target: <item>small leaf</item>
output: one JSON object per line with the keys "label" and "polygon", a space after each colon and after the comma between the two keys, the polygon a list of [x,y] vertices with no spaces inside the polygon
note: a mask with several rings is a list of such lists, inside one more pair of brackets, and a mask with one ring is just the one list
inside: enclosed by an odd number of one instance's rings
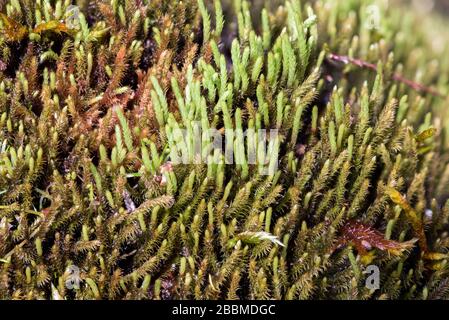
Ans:
{"label": "small leaf", "polygon": [[4,14],[0,12],[0,18],[3,24],[3,28],[2,32],[7,40],[10,41],[20,41],[26,37],[28,33],[27,27],[15,21]]}
{"label": "small leaf", "polygon": [[417,239],[413,239],[402,243],[395,241],[386,239],[382,233],[371,227],[363,224],[357,221],[349,221],[341,228],[341,235],[337,241],[337,248],[350,244],[354,246],[362,257],[367,255],[367,257],[363,259],[368,261],[373,259],[372,253],[367,252],[373,248],[376,248],[380,250],[385,251],[394,255],[400,255],[404,251],[412,248]]}
{"label": "small leaf", "polygon": [[244,243],[249,244],[257,244],[265,240],[271,241],[271,242],[281,246],[284,247],[284,244],[275,236],[270,233],[262,231],[258,232],[253,232],[247,231],[237,235],[235,238],[230,240],[229,244],[231,248],[238,240],[240,240]]}
{"label": "small leaf", "polygon": [[423,258],[427,260],[431,260],[435,261],[438,260],[442,260],[448,258],[449,256],[448,254],[446,254],[435,252],[426,252],[423,257]]}
{"label": "small leaf", "polygon": [[427,250],[427,242],[425,234],[424,229],[423,223],[416,212],[409,204],[405,197],[401,195],[401,193],[394,188],[388,187],[386,192],[394,203],[400,206],[403,210],[411,223],[415,233],[419,238],[419,243],[421,248],[425,253]]}
{"label": "small leaf", "polygon": [[361,260],[362,264],[366,265],[370,265],[375,258],[376,258],[375,251],[373,250],[361,256]]}
{"label": "small leaf", "polygon": [[73,30],[69,29],[66,24],[63,23],[56,20],[51,20],[51,21],[38,24],[33,30],[33,33],[40,34],[46,31],[51,31],[55,32],[59,34],[63,32],[67,34],[73,34]]}
{"label": "small leaf", "polygon": [[434,136],[436,132],[436,129],[432,127],[423,131],[417,135],[416,134],[415,140],[418,142],[422,142]]}
{"label": "small leaf", "polygon": [[386,192],[394,203],[400,206],[403,210],[407,210],[410,209],[410,208],[407,201],[406,200],[402,195],[400,192],[393,188],[387,188]]}

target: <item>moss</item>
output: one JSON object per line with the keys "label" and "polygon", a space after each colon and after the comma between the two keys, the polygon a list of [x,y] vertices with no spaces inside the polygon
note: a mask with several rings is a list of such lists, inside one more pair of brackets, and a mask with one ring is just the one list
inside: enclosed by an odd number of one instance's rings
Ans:
{"label": "moss", "polygon": [[[449,208],[448,121],[445,108],[448,88],[447,34],[438,28],[446,25],[437,17],[424,19],[413,12],[404,12],[399,3],[356,1],[279,1],[266,6],[260,1],[124,1],[120,0],[87,2],[49,1],[10,0],[2,7],[0,47],[0,299],[432,299],[449,297],[447,257]],[[380,269],[380,288],[367,288],[365,279],[373,266]],[[215,137],[227,142],[222,149],[209,148]],[[259,129],[273,134],[270,139],[259,141]],[[232,148],[234,159],[225,157]]]}

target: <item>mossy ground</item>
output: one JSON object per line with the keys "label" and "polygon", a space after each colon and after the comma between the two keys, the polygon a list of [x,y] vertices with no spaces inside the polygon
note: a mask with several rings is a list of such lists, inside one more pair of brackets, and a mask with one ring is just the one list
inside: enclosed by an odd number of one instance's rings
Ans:
{"label": "mossy ground", "polygon": [[[0,299],[440,299],[449,297],[448,237],[449,209],[449,117],[447,113],[449,72],[447,24],[442,17],[418,15],[402,1],[234,1],[170,0],[52,1],[10,0],[1,2],[0,76]],[[223,154],[202,151],[211,162],[176,164],[173,160],[175,146],[190,152],[195,138],[208,143],[209,136],[176,135],[178,128],[192,133],[195,123],[229,138],[241,162],[227,165]],[[272,141],[266,154],[251,135],[230,137],[231,131],[278,129],[278,140]],[[370,264],[380,269],[380,289],[367,289],[365,272]],[[245,156],[255,146],[258,156],[256,164],[248,162]],[[73,289],[73,271],[79,272],[79,289]],[[262,174],[259,169],[266,164],[272,170]]]}

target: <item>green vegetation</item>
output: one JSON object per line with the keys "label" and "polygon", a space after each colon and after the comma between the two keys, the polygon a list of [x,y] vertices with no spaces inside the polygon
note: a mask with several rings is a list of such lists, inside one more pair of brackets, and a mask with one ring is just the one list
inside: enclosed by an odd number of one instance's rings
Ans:
{"label": "green vegetation", "polygon": [[[215,0],[119,0],[75,1],[80,13],[71,9],[69,0],[8,0],[1,9],[0,34],[0,299],[441,299],[449,297],[448,235],[449,213],[449,117],[447,113],[449,70],[447,25],[437,17],[423,18],[393,2],[377,1],[375,8],[370,1],[342,0],[255,2]],[[202,129],[215,129],[235,147],[236,164],[227,164],[222,153],[200,150],[208,161],[173,162],[173,149],[192,150],[196,138],[208,143],[210,137],[194,135],[198,122]],[[240,136],[239,130],[278,130],[278,141],[269,143],[267,152],[254,135]],[[367,265],[380,267],[380,289],[365,287]],[[80,269],[79,290],[69,288],[71,265]],[[247,161],[247,153],[255,148],[258,162]],[[190,134],[179,136],[179,128]]]}

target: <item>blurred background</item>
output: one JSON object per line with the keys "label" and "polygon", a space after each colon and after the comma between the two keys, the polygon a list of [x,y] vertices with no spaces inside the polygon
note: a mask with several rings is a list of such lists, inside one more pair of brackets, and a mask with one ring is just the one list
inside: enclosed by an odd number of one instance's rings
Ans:
{"label": "blurred background", "polygon": [[411,4],[415,7],[415,9],[423,13],[428,13],[432,11],[436,11],[435,12],[444,14],[449,15],[449,0],[393,0],[395,1],[399,1]]}

